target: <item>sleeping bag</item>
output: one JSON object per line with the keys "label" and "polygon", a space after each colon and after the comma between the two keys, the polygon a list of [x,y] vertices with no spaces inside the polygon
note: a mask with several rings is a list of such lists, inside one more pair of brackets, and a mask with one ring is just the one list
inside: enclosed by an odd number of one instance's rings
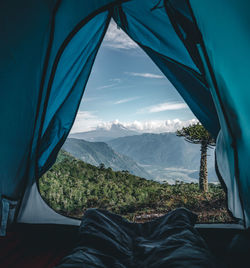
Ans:
{"label": "sleeping bag", "polygon": [[194,268],[208,268],[223,267],[223,265],[218,263],[209,251],[204,241],[194,227],[197,216],[190,211],[184,208],[179,208],[155,220],[145,223],[132,223],[121,217],[104,210],[94,209],[88,209],[82,220],[79,231],[79,240],[77,245],[69,255],[64,258],[57,268],[94,268],[92,267],[101,268],[144,268],[148,267],[163,268],[181,267]]}

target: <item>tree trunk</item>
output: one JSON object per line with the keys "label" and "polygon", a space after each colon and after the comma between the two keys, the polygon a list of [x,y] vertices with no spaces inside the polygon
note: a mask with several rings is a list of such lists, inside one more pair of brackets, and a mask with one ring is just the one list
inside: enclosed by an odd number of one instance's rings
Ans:
{"label": "tree trunk", "polygon": [[206,192],[208,191],[208,187],[207,170],[207,147],[208,149],[207,143],[203,142],[201,144],[201,158],[200,165],[199,182],[199,187],[201,191]]}

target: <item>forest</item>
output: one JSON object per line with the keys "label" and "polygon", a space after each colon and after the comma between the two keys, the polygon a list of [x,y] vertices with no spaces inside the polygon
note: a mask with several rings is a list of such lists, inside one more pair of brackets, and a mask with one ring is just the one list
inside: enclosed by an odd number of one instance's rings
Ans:
{"label": "forest", "polygon": [[121,171],[114,171],[110,168],[107,168],[102,164],[98,167],[86,163],[75,158],[65,151],[60,151],[56,162],[53,166],[40,180],[39,187],[41,195],[52,208],[62,214],[80,219],[88,208],[98,208],[105,209],[123,216],[133,222],[145,222],[163,215],[169,211],[179,207],[186,207],[198,215],[198,222],[234,222],[234,220],[227,211],[225,193],[221,186],[217,184],[209,184],[208,191],[204,193],[200,191],[198,183],[185,183],[178,181],[172,185],[166,183],[161,183],[134,176],[125,170]]}

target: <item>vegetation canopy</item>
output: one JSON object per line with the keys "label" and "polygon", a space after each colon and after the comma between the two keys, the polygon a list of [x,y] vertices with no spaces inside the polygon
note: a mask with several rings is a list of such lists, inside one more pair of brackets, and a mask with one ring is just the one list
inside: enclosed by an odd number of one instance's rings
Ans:
{"label": "vegetation canopy", "polygon": [[193,124],[187,127],[183,127],[181,130],[177,130],[177,136],[181,136],[185,138],[186,141],[196,144],[200,144],[203,143],[207,145],[208,147],[212,147],[215,146],[215,141],[211,134],[204,128],[204,126],[199,123],[195,123],[197,124]]}
{"label": "vegetation canopy", "polygon": [[218,185],[211,184],[207,193],[203,193],[199,191],[198,183],[186,183],[178,182],[173,185],[147,180],[133,175],[126,171],[114,171],[110,168],[106,168],[103,166],[97,167],[76,159],[66,152],[60,152],[56,163],[40,180],[40,190],[43,197],[53,209],[65,215],[81,218],[87,208],[102,208],[121,215],[134,222],[144,222],[163,215],[169,211],[179,207],[185,207],[198,214],[199,222],[230,222],[232,219],[227,212],[224,190]]}

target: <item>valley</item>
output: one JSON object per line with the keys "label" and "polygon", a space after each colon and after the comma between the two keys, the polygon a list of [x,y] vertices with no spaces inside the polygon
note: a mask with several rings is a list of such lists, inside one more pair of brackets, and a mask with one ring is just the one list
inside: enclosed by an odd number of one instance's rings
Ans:
{"label": "valley", "polygon": [[[132,174],[148,179],[160,182],[167,182],[172,184],[177,181],[190,182],[198,182],[200,161],[200,145],[191,144],[187,142],[181,137],[177,137],[175,133],[171,132],[157,134],[149,133],[140,133],[131,131],[120,125],[115,125],[108,130],[100,128],[93,131],[73,134],[65,142],[63,149],[79,159],[98,167],[102,162],[106,167],[110,167],[115,170],[127,170]],[[214,149],[209,149],[207,161],[208,171],[208,180],[212,183],[218,183],[218,181],[214,166]]]}

